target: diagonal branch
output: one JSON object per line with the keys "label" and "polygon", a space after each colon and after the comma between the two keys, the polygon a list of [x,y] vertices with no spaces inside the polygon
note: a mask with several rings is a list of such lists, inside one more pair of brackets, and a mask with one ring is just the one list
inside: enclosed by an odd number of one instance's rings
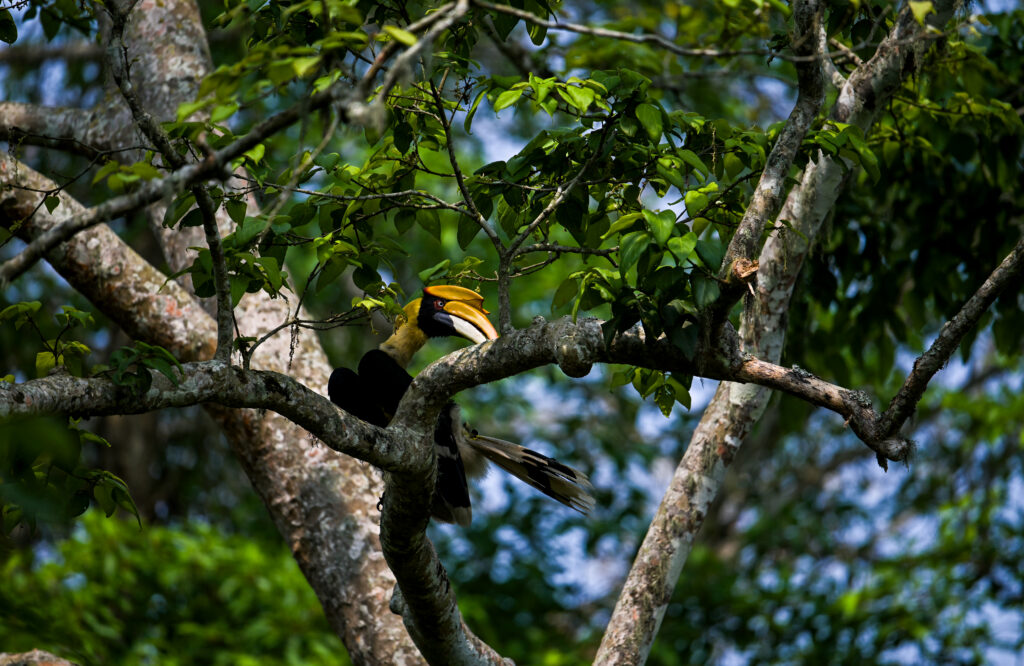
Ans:
{"label": "diagonal branch", "polygon": [[824,79],[819,55],[822,7],[816,2],[801,2],[794,5],[795,28],[792,42],[795,54],[808,58],[797,63],[798,96],[793,108],[769,155],[750,202],[725,254],[719,274],[724,283],[721,295],[714,306],[716,323],[727,317],[730,310],[746,290],[746,282],[754,279],[756,272],[755,260],[762,235],[766,226],[777,214],[781,205],[786,178],[808,129],[821,109],[824,99]]}
{"label": "diagonal branch", "polygon": [[[648,652],[681,572],[710,507],[719,492],[725,472],[766,407],[769,393],[754,386],[726,382],[720,385],[694,433],[651,524],[626,581],[596,659],[597,664],[642,662]],[[741,331],[744,347],[773,362],[781,356],[792,289],[811,243],[839,194],[846,166],[821,154],[807,165],[799,185],[791,190],[780,215],[791,221],[798,233],[773,233],[760,251],[756,302],[743,311]],[[894,26],[869,62],[858,68],[848,78],[833,112],[833,118],[868,129],[894,90],[923,61],[921,56],[930,43],[924,39],[925,29],[916,24],[908,8],[904,7]],[[935,2],[937,22],[946,22],[959,2]]]}
{"label": "diagonal branch", "polygon": [[968,331],[975,327],[982,316],[1005,289],[1024,273],[1024,237],[1014,248],[952,319],[943,325],[935,341],[914,363],[912,370],[882,416],[879,425],[881,432],[888,436],[894,436],[913,413],[931,379],[948,361]]}
{"label": "diagonal branch", "polygon": [[444,132],[446,146],[451,166],[461,195],[466,207],[468,215],[475,221],[488,237],[498,252],[502,251],[502,244],[497,234],[480,212],[466,184],[456,153],[451,131],[451,119],[446,115],[442,98],[436,86],[430,81],[430,91],[435,103],[438,119]]}

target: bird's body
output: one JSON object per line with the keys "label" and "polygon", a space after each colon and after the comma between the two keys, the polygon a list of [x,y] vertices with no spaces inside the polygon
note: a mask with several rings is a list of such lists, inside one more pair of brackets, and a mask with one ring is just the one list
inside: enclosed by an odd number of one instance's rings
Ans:
{"label": "bird's body", "polygon": [[[415,353],[431,336],[456,335],[478,343],[497,338],[497,333],[487,318],[480,295],[461,287],[440,286],[424,288],[424,296],[405,307],[405,319],[397,322],[394,334],[377,349],[367,352],[360,361],[357,372],[344,368],[337,368],[331,376],[328,389],[330,398],[335,404],[368,423],[383,427],[389,423],[412,379],[405,368]],[[486,474],[488,460],[559,502],[585,513],[594,505],[588,490],[592,487],[585,475],[546,456],[516,444],[478,434],[463,423],[459,406],[451,401],[441,410],[434,434],[438,471],[437,483],[431,509],[432,516],[439,521],[468,525],[472,516],[467,479]]]}

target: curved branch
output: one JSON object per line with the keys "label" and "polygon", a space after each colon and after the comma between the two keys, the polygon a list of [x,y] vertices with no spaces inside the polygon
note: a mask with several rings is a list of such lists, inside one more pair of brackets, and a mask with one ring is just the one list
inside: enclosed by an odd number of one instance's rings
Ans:
{"label": "curved branch", "polygon": [[288,376],[270,371],[244,370],[217,360],[182,364],[175,383],[153,370],[151,388],[143,394],[125,389],[106,377],[78,378],[64,372],[57,372],[46,377],[17,384],[0,382],[0,422],[20,418],[59,414],[88,417],[93,416],[139,414],[165,409],[213,403],[224,407],[270,409],[303,427],[334,450],[367,462],[385,471],[402,472],[419,464],[387,431],[366,423],[340,410],[327,399]]}

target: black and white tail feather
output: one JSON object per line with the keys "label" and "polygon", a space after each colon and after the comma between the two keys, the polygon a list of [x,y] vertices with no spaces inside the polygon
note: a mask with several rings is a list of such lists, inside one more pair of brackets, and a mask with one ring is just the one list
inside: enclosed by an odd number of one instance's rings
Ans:
{"label": "black and white tail feather", "polygon": [[[468,492],[467,478],[477,478],[486,474],[489,461],[546,495],[585,515],[594,507],[595,501],[591,493],[593,486],[586,475],[547,456],[514,443],[480,434],[461,421],[461,409],[452,402],[443,413],[438,428],[454,434],[443,443],[436,437],[439,476],[432,509],[435,518],[468,526],[472,516]],[[461,428],[452,427],[461,422]]]}

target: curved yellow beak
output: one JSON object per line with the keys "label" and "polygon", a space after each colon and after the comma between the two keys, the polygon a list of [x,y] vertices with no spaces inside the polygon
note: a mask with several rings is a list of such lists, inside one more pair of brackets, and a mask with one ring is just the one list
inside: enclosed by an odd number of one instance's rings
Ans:
{"label": "curved yellow beak", "polygon": [[463,287],[451,285],[437,285],[424,288],[424,293],[444,301],[443,310],[450,315],[457,333],[462,336],[476,343],[499,338],[498,333],[487,317],[488,311],[483,308],[483,297],[478,293]]}

